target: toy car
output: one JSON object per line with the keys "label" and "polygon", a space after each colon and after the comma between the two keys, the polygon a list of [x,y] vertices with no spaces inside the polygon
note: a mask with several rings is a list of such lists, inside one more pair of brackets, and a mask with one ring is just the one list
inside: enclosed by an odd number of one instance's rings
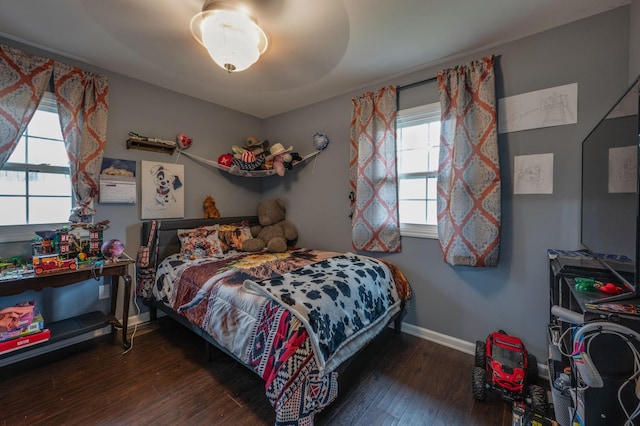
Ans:
{"label": "toy car", "polygon": [[68,259],[64,259],[56,254],[45,255],[33,256],[32,262],[35,273],[39,275],[47,271],[55,271],[67,269],[75,270],[78,266],[76,258]]}
{"label": "toy car", "polygon": [[472,377],[473,381],[472,385],[473,395],[476,399],[481,401],[485,400],[489,390],[499,393],[502,399],[510,402],[517,401],[524,401],[531,405],[534,410],[545,412],[547,408],[547,398],[546,393],[542,387],[534,384],[538,375],[536,358],[532,355],[527,353],[525,346],[519,338],[509,335],[502,331],[498,331],[490,334],[485,341],[477,341],[475,351],[475,365]]}

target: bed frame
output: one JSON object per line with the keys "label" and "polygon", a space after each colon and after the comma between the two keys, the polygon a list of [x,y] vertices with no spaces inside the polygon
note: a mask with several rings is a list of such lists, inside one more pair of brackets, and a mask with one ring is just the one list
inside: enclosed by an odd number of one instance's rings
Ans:
{"label": "bed frame", "polygon": [[[230,217],[211,219],[187,219],[165,220],[156,220],[156,237],[150,248],[151,258],[149,263],[155,267],[169,255],[180,252],[180,246],[177,234],[177,229],[188,229],[217,224],[229,224],[247,221],[250,226],[259,225],[257,216],[246,216],[242,217]],[[208,360],[212,360],[211,346],[213,346],[248,368],[242,361],[219,344],[207,333],[159,301],[152,298],[143,299],[143,303],[149,307],[151,322],[156,322],[158,309],[174,320],[183,325],[204,339],[206,355]],[[395,334],[401,334],[402,319],[406,313],[405,305],[403,302],[401,310],[389,321],[394,323]],[[151,228],[151,220],[142,223],[141,241],[146,242]],[[348,364],[350,360],[344,363]]]}
{"label": "bed frame", "polygon": [[[167,257],[180,251],[180,243],[177,234],[178,229],[187,229],[218,224],[231,224],[246,221],[252,226],[258,224],[258,216],[249,216],[247,217],[233,217],[202,219],[186,219],[156,220],[156,236],[150,248],[151,257],[150,264],[157,268],[158,264]],[[151,322],[157,321],[157,310],[161,311],[172,319],[178,322],[204,339],[206,355],[208,360],[212,360],[211,346],[213,346],[231,357],[243,365],[245,364],[233,354],[220,345],[206,332],[190,322],[184,317],[178,314],[161,302],[151,298],[142,300],[149,308]],[[151,220],[142,223],[141,236],[141,241],[147,241],[151,226]]]}

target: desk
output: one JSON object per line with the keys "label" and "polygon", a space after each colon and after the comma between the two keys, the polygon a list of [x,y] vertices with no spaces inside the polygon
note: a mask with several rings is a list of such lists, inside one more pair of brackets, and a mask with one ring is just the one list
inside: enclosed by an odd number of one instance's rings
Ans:
{"label": "desk", "polygon": [[[566,406],[577,406],[577,412],[587,426],[603,424],[605,418],[607,424],[623,424],[626,418],[618,399],[623,401],[626,407],[634,407],[639,403],[632,386],[627,386],[618,394],[619,387],[634,373],[634,357],[626,342],[618,336],[607,334],[600,335],[591,340],[588,351],[593,362],[603,379],[604,387],[578,389],[574,373],[571,385],[576,389],[572,398],[564,396],[553,386],[553,382],[564,368],[569,366],[574,368],[572,359],[564,354],[573,350],[574,344],[569,328],[571,324],[561,321],[550,313],[549,339],[550,347],[550,378],[555,408],[560,407],[561,411],[556,410],[556,418],[561,425],[568,425],[572,422]],[[556,305],[582,315],[584,322],[595,321],[608,321],[620,324],[632,330],[640,331],[640,316],[619,314],[588,308],[587,303],[610,295],[596,291],[580,291],[575,288],[575,277],[593,278],[603,282],[616,282],[616,278],[606,269],[588,256],[570,252],[550,258],[550,306]],[[632,298],[618,302],[639,304],[640,300]],[[564,353],[560,352],[559,347],[564,348]]]}
{"label": "desk", "polygon": [[[127,331],[129,308],[131,293],[131,277],[128,273],[128,267],[132,262],[128,260],[119,260],[115,262],[105,262],[101,271],[99,267],[92,268],[90,264],[81,264],[78,269],[47,272],[39,275],[35,274],[14,279],[0,280],[0,297],[18,294],[30,290],[40,291],[45,288],[54,287],[62,287],[93,279],[102,276],[109,278],[111,295],[111,303],[110,312],[106,319],[112,328],[112,333],[117,328],[121,328],[124,348],[128,348],[130,344],[127,338]],[[116,317],[116,306],[120,277],[124,280],[123,314],[122,324]]]}

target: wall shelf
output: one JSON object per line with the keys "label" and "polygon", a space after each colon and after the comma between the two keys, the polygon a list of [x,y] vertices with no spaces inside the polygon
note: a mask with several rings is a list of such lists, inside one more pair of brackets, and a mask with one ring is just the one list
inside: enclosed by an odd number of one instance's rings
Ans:
{"label": "wall shelf", "polygon": [[126,144],[128,149],[134,149],[150,151],[167,153],[171,155],[174,153],[177,148],[177,144],[173,143],[173,144],[166,142],[155,140],[151,140],[144,138],[128,138]]}
{"label": "wall shelf", "polygon": [[[237,176],[254,178],[258,178],[278,175],[274,169],[262,170],[243,170],[236,166],[225,166],[216,162],[218,161],[209,160],[205,158],[179,150],[178,152],[196,161],[208,166],[225,172]],[[302,160],[292,162],[294,167],[310,159],[315,157],[323,151],[315,151],[302,157]]]}

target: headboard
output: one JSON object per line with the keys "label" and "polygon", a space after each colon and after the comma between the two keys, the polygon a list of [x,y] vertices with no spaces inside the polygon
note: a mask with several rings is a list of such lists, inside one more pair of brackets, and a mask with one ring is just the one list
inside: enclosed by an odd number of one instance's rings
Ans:
{"label": "headboard", "polygon": [[[180,248],[179,240],[177,234],[177,229],[188,229],[217,224],[226,224],[239,223],[243,221],[248,221],[251,226],[258,224],[258,216],[243,216],[241,217],[227,217],[212,219],[180,219],[156,220],[156,229],[157,235],[150,249],[151,256],[150,263],[155,266],[169,255],[179,252]],[[151,221],[146,221],[142,223],[141,236],[141,245],[147,244],[149,233],[151,229]],[[155,244],[158,243],[157,257],[155,257]]]}

